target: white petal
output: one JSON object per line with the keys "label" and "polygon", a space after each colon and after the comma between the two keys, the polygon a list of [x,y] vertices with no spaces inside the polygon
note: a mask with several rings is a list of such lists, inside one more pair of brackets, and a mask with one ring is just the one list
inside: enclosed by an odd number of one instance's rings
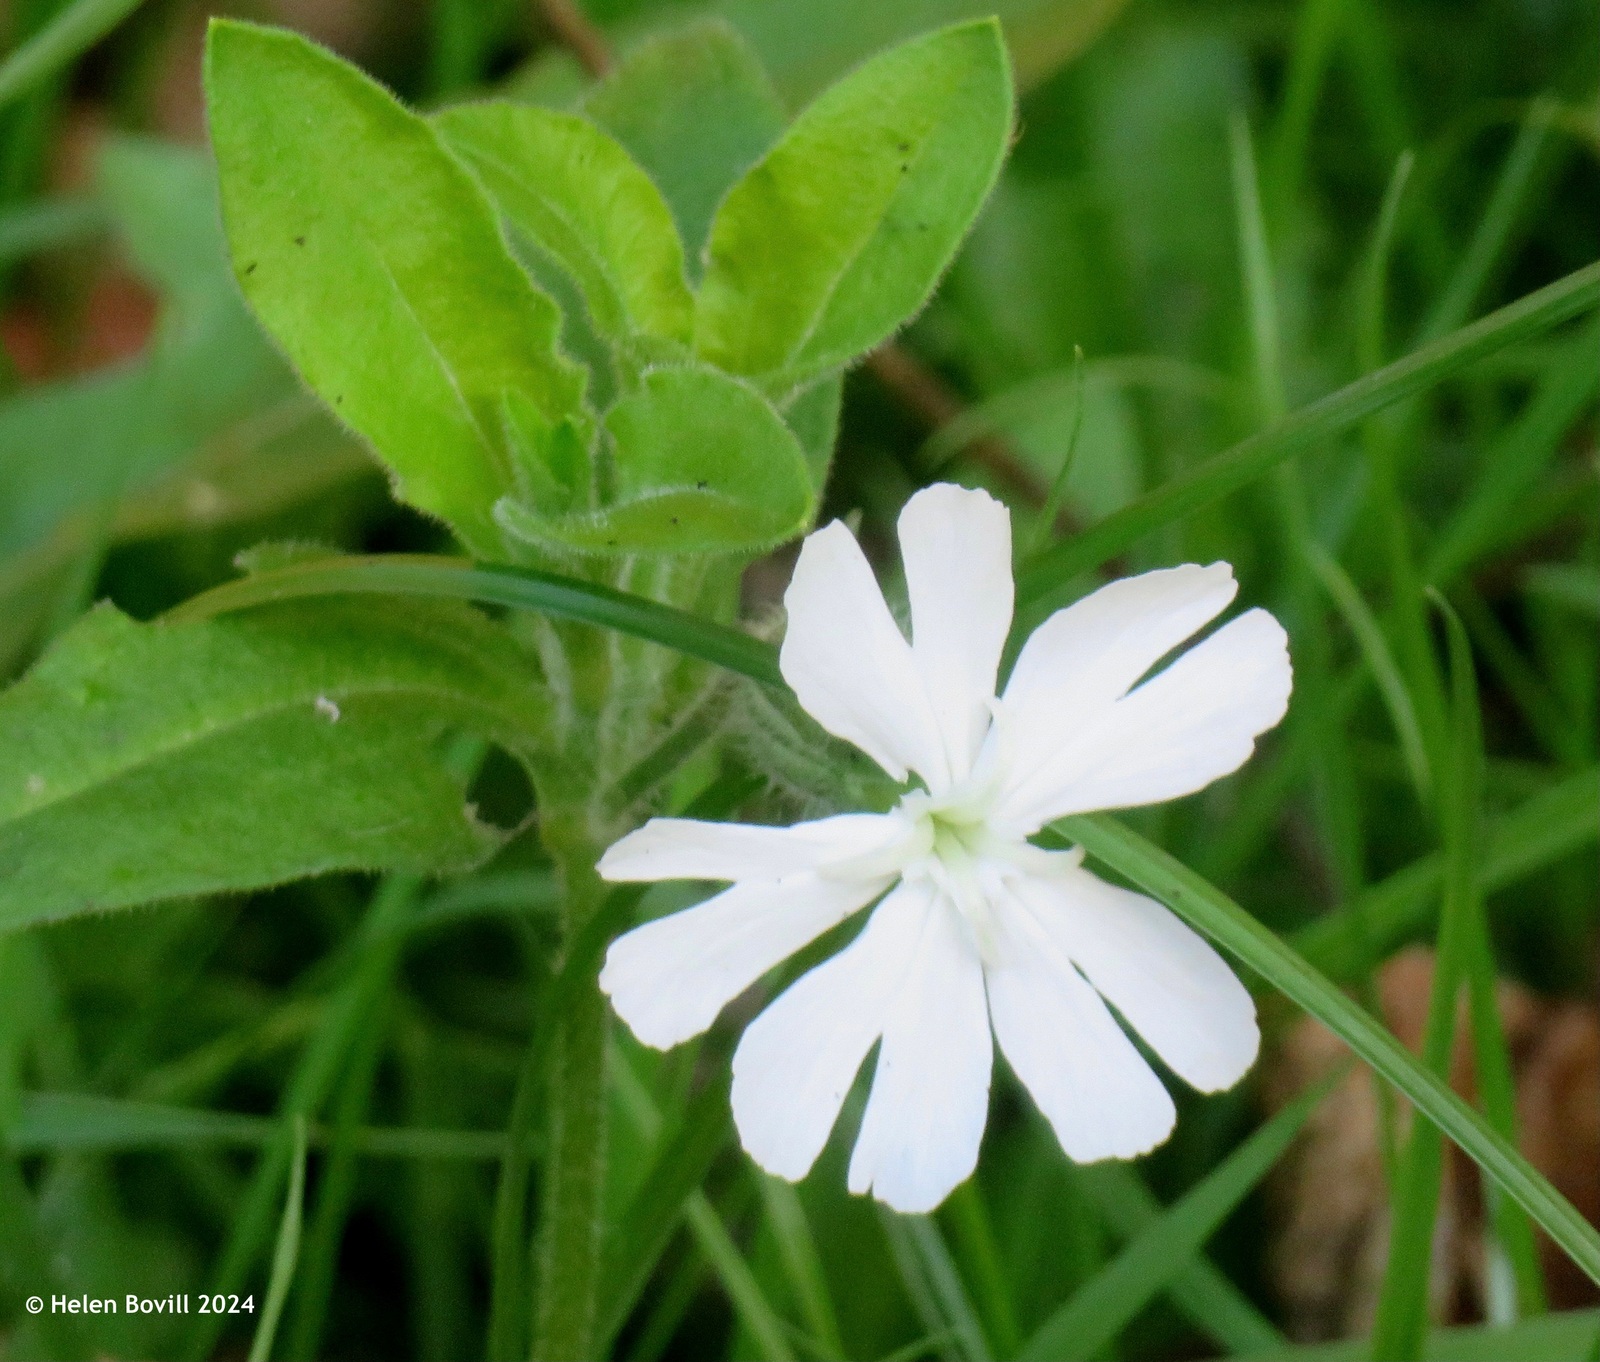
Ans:
{"label": "white petal", "polygon": [[745,1150],[766,1171],[795,1182],[804,1177],[821,1151],[863,1059],[882,1031],[886,1009],[906,971],[932,900],[927,887],[900,885],[886,897],[852,945],[800,978],[746,1029],[732,1063],[731,1110]]}
{"label": "white petal", "polygon": [[[1286,634],[1270,613],[1257,609],[1238,617],[1186,653],[1166,669],[1093,718],[1022,779],[1014,781],[999,800],[995,818],[1030,831],[1055,818],[1075,813],[1156,803],[1192,793],[1238,768],[1252,754],[1255,738],[1283,718],[1292,682]],[[1022,728],[1022,741],[1031,746],[1035,735]]]}
{"label": "white petal", "polygon": [[847,527],[836,521],[806,538],[785,596],[788,624],[780,655],[780,670],[802,706],[828,731],[860,748],[896,780],[904,780],[909,769],[942,789],[950,779],[938,728],[908,644],[892,617],[864,556]]}
{"label": "white petal", "polygon": [[998,666],[1011,622],[1013,603],[1010,514],[1007,508],[988,494],[950,484],[938,484],[914,494],[899,516],[898,532],[911,610],[913,654],[939,723],[953,780],[959,781],[970,771],[989,724],[989,702],[994,698]]}
{"label": "white petal", "polygon": [[1018,738],[1009,754],[1012,786],[1023,783],[1107,707],[1123,696],[1156,662],[1222,611],[1238,590],[1229,564],[1220,562],[1206,567],[1190,564],[1114,581],[1054,614],[1032,633],[1017,659],[1003,695],[1006,722]]}
{"label": "white petal", "polygon": [[838,881],[803,872],[777,882],[745,881],[694,907],[645,924],[619,937],[610,947],[598,983],[641,1042],[664,1050],[707,1029],[723,1007],[770,969],[881,893],[890,881]]}
{"label": "white petal", "polygon": [[987,1012],[982,967],[954,906],[943,898],[928,912],[913,962],[889,1008],[870,1095],[849,1168],[848,1185],[852,1193],[873,1192],[877,1198],[903,1214],[930,1212],[974,1170],[987,1117],[993,1045]]}
{"label": "white petal", "polygon": [[612,845],[599,861],[598,872],[609,881],[716,880],[776,879],[794,873],[863,857],[887,849],[907,834],[906,821],[899,817],[867,814],[847,814],[785,827],[777,827],[657,817]]}
{"label": "white petal", "polygon": [[1231,1087],[1252,1066],[1260,1045],[1254,1000],[1223,958],[1203,939],[1163,905],[1143,895],[1109,884],[1084,870],[1067,866],[1048,878],[1031,878],[1018,885],[1018,894],[1053,941],[1173,1071],[1197,1089],[1216,1092]]}
{"label": "white petal", "polygon": [[1175,1108],[1165,1088],[1091,988],[1019,901],[1003,902],[1001,917],[1006,929],[1000,960],[986,968],[990,1012],[1000,1049],[1049,1122],[1067,1155],[1081,1164],[1108,1158],[1131,1158],[1149,1151],[1168,1137],[1175,1119]]}

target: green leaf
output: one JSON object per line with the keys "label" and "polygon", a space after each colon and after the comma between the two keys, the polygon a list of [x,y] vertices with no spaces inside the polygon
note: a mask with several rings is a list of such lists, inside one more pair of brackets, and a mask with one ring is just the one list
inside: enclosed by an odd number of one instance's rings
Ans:
{"label": "green leaf", "polygon": [[703,20],[646,41],[626,53],[616,68],[585,100],[582,111],[611,133],[658,186],[672,212],[696,272],[715,211],[732,185],[764,154],[783,131],[786,114],[757,57],[734,28],[718,20]]}
{"label": "green leaf", "polygon": [[713,220],[706,273],[697,302],[695,341],[697,353],[730,372],[763,376],[778,391],[843,365],[888,337],[924,304],[998,176],[1011,131],[1012,97],[1008,62],[997,23],[989,21],[946,28],[877,56],[833,86],[804,111],[774,148],[732,189]]}
{"label": "green leaf", "polygon": [[511,498],[500,502],[496,514],[508,534],[533,544],[590,553],[754,553],[800,533],[811,520],[815,496],[805,454],[794,434],[759,393],[744,383],[708,368],[672,366],[648,370],[638,390],[622,397],[607,413],[604,424],[612,445],[613,497],[601,509],[552,516]]}
{"label": "green leaf", "polygon": [[693,304],[685,279],[684,253],[670,210],[657,187],[618,142],[588,119],[526,105],[492,102],[455,106],[434,119],[448,146],[468,161],[509,222],[566,269],[582,291],[597,330],[616,343],[638,333],[688,343]]}
{"label": "green leaf", "polygon": [[503,557],[492,506],[512,485],[499,424],[500,403],[509,394],[523,394],[554,424],[581,408],[585,372],[557,353],[560,314],[510,255],[492,206],[470,173],[446,151],[434,129],[354,68],[296,35],[220,20],[211,26],[206,63],[209,122],[219,168],[224,220],[237,277],[249,302],[309,385],[370,443],[398,478],[397,495],[448,522],[476,554]]}
{"label": "green leaf", "polygon": [[438,747],[463,726],[517,749],[541,718],[529,695],[529,661],[504,633],[472,610],[436,607],[376,608],[351,601],[272,608],[241,618],[182,625],[138,625],[107,606],[90,613],[24,680],[0,697],[0,927],[8,928],[172,897],[259,887],[329,870],[395,868],[426,872],[465,867],[483,858],[499,840],[466,809],[461,778],[449,770]]}

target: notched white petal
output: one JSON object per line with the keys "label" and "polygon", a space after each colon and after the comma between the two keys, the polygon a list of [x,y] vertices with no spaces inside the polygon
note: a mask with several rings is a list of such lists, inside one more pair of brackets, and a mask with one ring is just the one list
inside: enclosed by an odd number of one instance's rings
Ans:
{"label": "notched white petal", "polygon": [[889,893],[852,944],[799,979],[749,1025],[734,1056],[731,1107],[743,1148],[766,1171],[794,1182],[804,1177],[823,1148],[861,1064],[882,1031],[887,1006],[907,968],[932,900],[925,888],[902,885]]}
{"label": "notched white petal", "polygon": [[1049,937],[1173,1072],[1197,1089],[1211,1093],[1232,1087],[1248,1070],[1258,1055],[1260,1036],[1254,1000],[1224,959],[1203,939],[1163,905],[1143,895],[1109,884],[1087,871],[1060,862],[1047,877],[1019,882],[1017,895]]}
{"label": "notched white petal", "polygon": [[1286,634],[1271,614],[1256,608],[1234,619],[1082,727],[1007,789],[996,810],[997,819],[1031,830],[1069,814],[1157,803],[1194,793],[1238,768],[1253,752],[1256,737],[1282,720],[1293,682]]}
{"label": "notched white petal", "polygon": [[932,785],[948,784],[949,773],[939,729],[908,644],[891,615],[865,558],[846,526],[836,521],[806,538],[784,599],[788,620],[780,655],[780,671],[801,705],[828,731],[860,748],[898,781],[914,770]]}
{"label": "notched white petal", "polygon": [[853,1194],[869,1192],[900,1213],[924,1213],[936,1207],[975,1168],[987,1116],[993,1047],[987,1011],[982,968],[952,904],[940,900],[928,912],[913,960],[896,994],[889,1002],[871,1091],[849,1168],[848,1187]]}
{"label": "notched white petal", "polygon": [[1037,926],[1024,906],[1012,900],[1000,906],[1008,931],[1003,959],[985,969],[990,1011],[996,1038],[1009,1063],[1051,1125],[1064,1151],[1077,1163],[1140,1156],[1166,1140],[1177,1116],[1170,1095],[1091,987]]}
{"label": "notched white petal", "polygon": [[883,892],[890,881],[836,881],[803,872],[776,882],[751,881],[737,884],[697,906],[647,923],[619,937],[610,947],[598,982],[617,1012],[643,1043],[664,1050],[708,1029],[722,1008],[777,964]]}
{"label": "notched white petal", "polygon": [[1011,527],[1009,510],[987,493],[950,484],[936,484],[910,497],[898,520],[898,533],[911,611],[913,655],[940,727],[953,782],[970,773],[989,724],[988,706],[994,696],[998,666],[1011,622],[1014,592],[1011,562]]}
{"label": "notched white petal", "polygon": [[600,875],[609,881],[648,882],[682,879],[734,881],[749,879],[772,880],[819,867],[860,862],[890,848],[905,835],[905,820],[883,815],[847,814],[784,827],[778,827],[657,817],[612,845],[597,864]]}

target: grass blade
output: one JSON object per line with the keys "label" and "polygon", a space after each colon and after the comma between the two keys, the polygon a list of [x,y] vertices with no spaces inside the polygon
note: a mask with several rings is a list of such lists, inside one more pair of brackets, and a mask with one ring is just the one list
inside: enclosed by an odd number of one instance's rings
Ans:
{"label": "grass blade", "polygon": [[818,1248],[798,1192],[789,1182],[768,1175],[753,1173],[758,1179],[764,1211],[780,1253],[789,1283],[809,1329],[827,1357],[841,1359],[846,1357],[835,1309]]}
{"label": "grass blade", "polygon": [[10,53],[0,64],[0,107],[7,105],[68,64],[97,42],[137,8],[142,0],[76,0],[63,9],[45,26]]}
{"label": "grass blade", "polygon": [[925,1330],[948,1338],[961,1362],[989,1362],[993,1356],[978,1317],[937,1224],[925,1215],[901,1215],[876,1202],[878,1217],[908,1297]]}
{"label": "grass blade", "polygon": [[303,1213],[307,1148],[307,1125],[303,1115],[295,1115],[293,1123],[293,1146],[291,1156],[289,1186],[275,1247],[268,1289],[249,1355],[249,1362],[268,1362],[278,1323],[294,1274],[298,1255]]}
{"label": "grass blade", "polygon": [[[1253,1355],[1288,1349],[1288,1341],[1270,1320],[1202,1253],[1198,1252],[1180,1267],[1165,1287],[1171,1300],[1192,1322],[1231,1354]],[[1110,1161],[1079,1170],[1078,1182],[1114,1232],[1125,1241],[1134,1239],[1159,1220],[1165,1210],[1130,1164]]]}
{"label": "grass blade", "polygon": [[[634,1204],[640,1222],[666,1232],[651,1234],[645,1253],[634,1255],[644,1274],[631,1274],[641,1287],[680,1217],[686,1221],[699,1249],[711,1265],[739,1317],[759,1349],[763,1362],[795,1362],[785,1323],[766,1296],[714,1206],[698,1188],[725,1139],[728,1121],[727,1089],[724,1083],[712,1084],[696,1098],[677,1136],[663,1151]],[[658,1134],[662,1119],[649,1092],[621,1055],[613,1053],[610,1069],[623,1108],[635,1126],[648,1137]],[[638,1249],[627,1221],[616,1239],[623,1252]],[[628,1307],[612,1311],[618,1327],[625,1320]]]}
{"label": "grass blade", "polygon": [[1322,546],[1308,537],[1303,546],[1310,567],[1326,591],[1356,641],[1393,724],[1412,783],[1424,808],[1429,806],[1432,796],[1432,777],[1419,719],[1397,662],[1378,621],[1348,574]]}
{"label": "grass blade", "polygon": [[1035,1332],[1018,1355],[1021,1362],[1048,1362],[1055,1358],[1092,1356],[1110,1342],[1189,1262],[1220,1225],[1262,1179],[1285,1152],[1336,1079],[1344,1076],[1341,1072],[1300,1097],[1256,1131],[1173,1206],[1145,1227],[1104,1269],[1080,1289]]}
{"label": "grass blade", "polygon": [[1070,817],[1055,825],[1066,837],[1155,897],[1335,1033],[1445,1133],[1500,1187],[1523,1207],[1586,1275],[1600,1284],[1600,1236],[1556,1189],[1456,1094],[1418,1062],[1394,1036],[1273,932],[1260,924],[1231,899],[1155,845],[1104,814]]}
{"label": "grass blade", "polygon": [[1295,412],[1273,428],[1250,437],[1157,488],[1047,552],[1018,579],[1017,594],[1019,613],[1040,606],[1078,575],[1119,554],[1146,535],[1237,490],[1296,453],[1358,423],[1370,414],[1429,388],[1484,356],[1543,332],[1600,304],[1600,265],[1586,267],[1420,349]]}
{"label": "grass blade", "polygon": [[[1477,870],[1483,892],[1492,893],[1594,842],[1600,835],[1600,769],[1590,765],[1526,801],[1490,829]],[[1339,980],[1349,980],[1360,966],[1350,946],[1352,915],[1361,911],[1373,933],[1371,944],[1381,957],[1428,929],[1442,873],[1442,857],[1431,852],[1364,893],[1362,903],[1328,914],[1296,932],[1291,942],[1313,967]]]}
{"label": "grass blade", "polygon": [[[686,1201],[699,1189],[727,1142],[730,1118],[726,1080],[708,1083],[690,1102],[675,1131],[663,1145],[641,1187],[609,1235],[605,1253],[604,1281],[608,1283],[608,1296],[602,1305],[597,1337],[603,1349],[626,1322],[657,1263],[682,1221]],[[612,1066],[622,1079],[628,1076],[620,1064]],[[641,1091],[632,1100],[648,1099]]]}
{"label": "grass blade", "polygon": [[534,611],[547,616],[589,623],[656,642],[772,686],[782,685],[774,649],[748,634],[687,612],[594,583],[530,569],[477,565],[466,560],[418,555],[383,555],[364,557],[337,557],[255,574],[196,596],[164,616],[173,623],[205,618],[270,603],[331,594],[390,594],[448,598]]}
{"label": "grass blade", "polygon": [[1512,146],[1472,238],[1455,271],[1418,333],[1418,342],[1431,341],[1459,325],[1467,318],[1505,248],[1527,195],[1539,157],[1557,109],[1551,100],[1536,99]]}
{"label": "grass blade", "polygon": [[[1445,617],[1450,669],[1456,776],[1453,797],[1463,804],[1454,816],[1465,864],[1464,875],[1472,889],[1467,896],[1463,951],[1469,994],[1469,1015],[1478,1087],[1486,1117],[1503,1139],[1516,1146],[1516,1097],[1511,1061],[1497,1001],[1497,971],[1481,889],[1473,884],[1473,857],[1479,842],[1484,758],[1478,689],[1467,631],[1456,613],[1440,597],[1435,600]],[[1544,1283],[1532,1230],[1521,1208],[1492,1192],[1489,1196],[1492,1229],[1511,1265],[1515,1299],[1505,1303],[1502,1321],[1542,1313],[1545,1307]],[[1491,1276],[1490,1318],[1498,1317]]]}

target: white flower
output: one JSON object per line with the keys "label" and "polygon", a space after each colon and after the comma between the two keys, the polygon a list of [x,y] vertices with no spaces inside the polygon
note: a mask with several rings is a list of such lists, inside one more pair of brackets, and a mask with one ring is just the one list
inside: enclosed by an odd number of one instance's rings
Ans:
{"label": "white flower", "polygon": [[854,942],[795,982],[747,1027],[733,1060],[732,1109],[744,1148],[768,1172],[796,1181],[810,1170],[871,1047],[882,1043],[847,1182],[905,1213],[930,1210],[973,1171],[986,1120],[994,1038],[1074,1161],[1135,1157],[1165,1140],[1176,1117],[1171,1097],[1107,1008],[1109,1002],[1175,1074],[1203,1092],[1230,1088],[1253,1063],[1260,1042],[1253,1001],[1221,956],[1163,906],[1084,871],[1081,851],[1044,851],[1027,840],[1049,821],[1071,814],[1149,804],[1187,795],[1238,768],[1285,711],[1292,678],[1283,628],[1259,608],[1230,621],[1143,684],[1140,677],[1229,605],[1237,589],[1228,564],[1187,565],[1114,582],[1050,617],[1028,640],[999,699],[994,687],[1013,608],[1009,512],[985,493],[940,484],[914,495],[898,520],[914,640],[904,639],[853,536],[836,521],[807,538],[785,599],[789,619],[780,668],[803,707],[829,731],[862,749],[896,780],[921,779],[891,813],[841,815],[782,828],[657,818],[609,848],[598,867],[607,880],[727,880],[732,886],[699,905],[638,927],[612,944],[599,982],[641,1042],[664,1049],[708,1029],[724,1005],[809,941],[881,898]]}

